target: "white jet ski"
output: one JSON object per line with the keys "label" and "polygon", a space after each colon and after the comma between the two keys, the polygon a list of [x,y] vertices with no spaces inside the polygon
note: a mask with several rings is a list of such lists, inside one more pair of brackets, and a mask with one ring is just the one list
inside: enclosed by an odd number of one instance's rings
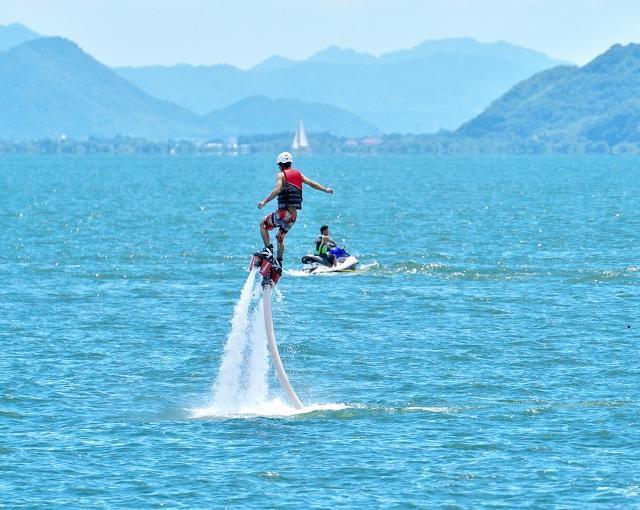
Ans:
{"label": "white jet ski", "polygon": [[353,271],[357,269],[358,259],[346,252],[343,248],[335,247],[329,251],[336,256],[337,262],[336,266],[331,266],[328,260],[322,257],[314,255],[306,255],[302,257],[303,271],[315,274]]}

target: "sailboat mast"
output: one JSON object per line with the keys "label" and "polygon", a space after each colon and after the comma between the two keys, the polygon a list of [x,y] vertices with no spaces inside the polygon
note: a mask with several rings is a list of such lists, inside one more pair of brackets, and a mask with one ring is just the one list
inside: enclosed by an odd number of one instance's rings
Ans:
{"label": "sailboat mast", "polygon": [[305,149],[309,149],[309,144],[307,136],[302,119],[299,119],[297,128],[294,137],[292,144],[292,150]]}
{"label": "sailboat mast", "polygon": [[302,119],[299,120],[298,132],[298,136],[300,148],[307,149],[309,148],[309,145],[307,136]]}

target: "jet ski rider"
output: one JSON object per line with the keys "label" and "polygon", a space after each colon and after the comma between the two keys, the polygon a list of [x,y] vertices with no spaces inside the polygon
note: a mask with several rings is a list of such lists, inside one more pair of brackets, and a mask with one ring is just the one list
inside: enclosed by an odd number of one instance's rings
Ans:
{"label": "jet ski rider", "polygon": [[328,250],[337,246],[337,243],[331,239],[328,225],[323,225],[320,229],[320,235],[317,236],[315,244],[315,255],[323,258],[328,261],[331,267],[336,266],[337,262],[336,256]]}
{"label": "jet ski rider", "polygon": [[302,208],[302,194],[303,183],[323,192],[333,194],[333,189],[325,187],[318,183],[309,179],[297,170],[292,168],[292,155],[288,152],[282,152],[277,157],[276,162],[279,168],[275,186],[267,198],[258,203],[258,209],[262,208],[269,202],[277,197],[278,201],[278,209],[264,217],[260,224],[260,233],[265,246],[260,254],[273,261],[273,245],[270,241],[269,231],[278,227],[278,232],[276,236],[277,244],[277,260],[275,264],[276,269],[281,271],[284,252],[284,238],[297,220],[297,210]]}

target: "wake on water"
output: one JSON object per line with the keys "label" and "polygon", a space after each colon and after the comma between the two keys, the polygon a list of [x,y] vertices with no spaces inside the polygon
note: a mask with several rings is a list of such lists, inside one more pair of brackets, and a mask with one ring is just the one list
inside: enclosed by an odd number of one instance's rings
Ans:
{"label": "wake on water", "polygon": [[333,272],[314,273],[300,269],[285,269],[284,274],[288,276],[301,277],[307,277],[311,276],[320,277],[343,277],[351,275],[356,275],[366,273],[369,269],[377,267],[379,265],[377,261],[366,264],[359,264],[357,269],[351,271]]}
{"label": "wake on water", "polygon": [[[460,410],[446,407],[434,407],[400,406],[396,408],[381,408],[355,404],[351,405],[340,403],[310,404],[298,410],[269,386],[270,360],[262,297],[263,293],[256,271],[251,271],[244,285],[239,299],[235,306],[233,317],[216,380],[213,386],[211,403],[206,407],[191,409],[190,417],[197,419],[205,418],[270,417],[285,417],[318,412],[332,412],[344,417],[344,412],[353,417],[383,414],[395,414],[407,412],[454,413]],[[277,299],[283,299],[276,286],[274,293]]]}
{"label": "wake on water", "polygon": [[338,410],[346,408],[345,404],[321,404],[311,405],[296,409],[270,393],[268,374],[270,366],[267,334],[264,319],[261,284],[256,278],[257,271],[251,271],[244,285],[239,299],[235,306],[231,327],[227,340],[216,380],[214,384],[212,401],[208,407],[192,410],[192,417],[197,418],[209,417],[252,416],[285,416],[322,410]]}

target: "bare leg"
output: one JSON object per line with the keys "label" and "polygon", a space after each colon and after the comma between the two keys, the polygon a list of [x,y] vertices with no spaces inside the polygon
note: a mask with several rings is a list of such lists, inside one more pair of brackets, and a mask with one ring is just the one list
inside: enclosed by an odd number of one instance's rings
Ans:
{"label": "bare leg", "polygon": [[260,233],[265,246],[268,246],[270,243],[269,231],[265,228],[262,222],[260,224]]}
{"label": "bare leg", "polygon": [[282,241],[278,241],[277,246],[277,257],[278,259],[282,259],[284,254],[284,242]]}

